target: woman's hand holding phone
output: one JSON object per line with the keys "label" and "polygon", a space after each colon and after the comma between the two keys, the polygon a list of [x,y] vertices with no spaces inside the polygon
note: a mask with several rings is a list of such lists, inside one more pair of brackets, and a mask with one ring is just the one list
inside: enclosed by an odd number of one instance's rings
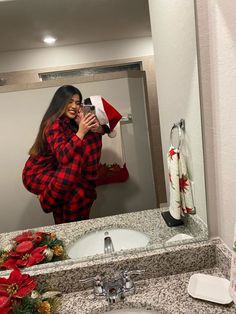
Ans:
{"label": "woman's hand holding phone", "polygon": [[75,120],[79,127],[79,129],[76,134],[80,139],[83,139],[86,133],[91,130],[98,128],[98,126],[99,124],[95,115],[91,113],[84,115],[84,113],[80,112],[78,115],[78,119],[76,118]]}

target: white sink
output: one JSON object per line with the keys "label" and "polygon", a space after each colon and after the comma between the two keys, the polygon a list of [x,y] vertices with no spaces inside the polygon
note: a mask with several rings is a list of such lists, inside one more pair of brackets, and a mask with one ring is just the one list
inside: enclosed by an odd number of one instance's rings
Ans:
{"label": "white sink", "polygon": [[105,314],[119,314],[117,313],[122,314],[137,314],[135,313],[144,314],[158,314],[158,312],[154,311],[147,310],[143,309],[123,309],[119,310],[114,310],[107,312],[102,313]]}
{"label": "white sink", "polygon": [[132,249],[134,248],[145,247],[149,241],[149,237],[143,233],[135,230],[130,229],[116,228],[111,229],[105,229],[88,233],[80,238],[70,246],[68,247],[67,251],[69,258],[80,258],[90,256],[97,254],[104,254],[104,238],[110,235],[115,252],[122,250]]}

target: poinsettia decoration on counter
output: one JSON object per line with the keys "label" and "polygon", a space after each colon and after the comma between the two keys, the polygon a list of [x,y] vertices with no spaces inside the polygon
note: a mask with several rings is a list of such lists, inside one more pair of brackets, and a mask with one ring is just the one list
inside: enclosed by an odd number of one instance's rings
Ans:
{"label": "poinsettia decoration on counter", "polygon": [[15,268],[10,274],[8,278],[0,278],[0,313],[3,314],[52,314],[57,307],[58,301],[56,301],[55,297],[60,295],[61,293],[57,291],[49,291],[42,293],[37,290],[37,284],[35,278],[31,277],[27,274],[22,274],[18,268]]}
{"label": "poinsettia decoration on counter", "polygon": [[59,240],[54,232],[49,233],[47,232],[37,232],[27,231],[17,236],[4,248],[1,250],[0,248],[0,270],[5,269],[12,269],[15,267],[21,268],[24,267],[28,267],[39,264],[44,263],[57,261],[65,259],[66,257],[63,241]]}

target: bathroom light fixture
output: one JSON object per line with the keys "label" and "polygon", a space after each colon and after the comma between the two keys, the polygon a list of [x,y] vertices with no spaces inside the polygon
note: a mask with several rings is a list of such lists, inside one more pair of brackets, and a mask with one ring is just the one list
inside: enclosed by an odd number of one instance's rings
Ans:
{"label": "bathroom light fixture", "polygon": [[52,44],[55,43],[56,39],[56,38],[49,36],[48,36],[43,39],[44,43],[48,44]]}

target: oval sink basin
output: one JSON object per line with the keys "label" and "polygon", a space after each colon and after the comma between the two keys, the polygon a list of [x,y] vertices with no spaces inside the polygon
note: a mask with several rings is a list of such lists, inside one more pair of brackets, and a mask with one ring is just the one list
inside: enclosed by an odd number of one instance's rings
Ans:
{"label": "oval sink basin", "polygon": [[[113,229],[106,229],[92,232],[85,235],[80,238],[70,246],[69,246],[67,250],[69,258],[80,258],[94,255],[99,254],[104,254],[105,250],[107,251],[107,242],[109,245],[109,250],[111,246],[116,252],[122,250],[132,249],[141,247],[145,247],[149,241],[149,237],[143,233],[135,230],[129,229],[115,228]],[[106,252],[110,254],[113,250]],[[110,241],[106,242],[105,238]]]}
{"label": "oval sink basin", "polygon": [[117,313],[122,314],[137,314],[135,313],[144,314],[158,314],[158,312],[154,311],[147,310],[143,309],[122,309],[118,310],[114,310],[107,312],[102,313],[105,314],[119,314]]}

